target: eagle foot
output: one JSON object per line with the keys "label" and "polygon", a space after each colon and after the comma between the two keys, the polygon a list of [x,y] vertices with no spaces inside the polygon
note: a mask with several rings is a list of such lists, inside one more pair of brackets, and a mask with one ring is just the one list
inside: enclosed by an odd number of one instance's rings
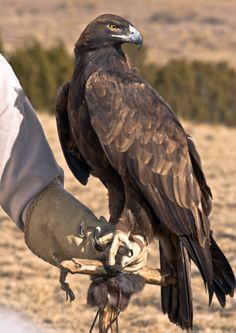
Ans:
{"label": "eagle foot", "polygon": [[112,243],[109,251],[107,264],[110,266],[115,266],[116,262],[116,256],[118,252],[120,247],[122,247],[126,250],[127,254],[127,256],[131,257],[133,254],[132,246],[130,241],[129,239],[129,235],[130,234],[119,231],[116,231],[113,237]]}

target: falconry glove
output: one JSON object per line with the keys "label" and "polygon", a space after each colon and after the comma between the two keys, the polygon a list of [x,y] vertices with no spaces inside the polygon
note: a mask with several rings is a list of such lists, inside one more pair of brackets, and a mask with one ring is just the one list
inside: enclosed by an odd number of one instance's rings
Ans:
{"label": "falconry glove", "polygon": [[[55,180],[38,195],[32,202],[28,209],[25,224],[25,241],[27,245],[37,256],[55,266],[59,266],[61,261],[74,258],[101,259],[104,255],[104,251],[101,251],[101,248],[108,244],[112,237],[113,226],[108,224],[104,219],[98,220],[89,209],[76,199],[69,193],[65,190],[59,181]],[[106,238],[97,239],[96,232],[100,235],[106,234]]]}
{"label": "falconry glove", "polygon": [[[104,218],[97,219],[90,210],[65,190],[60,182],[55,180],[38,195],[32,202],[29,207],[26,215],[24,233],[25,231],[25,241],[28,247],[39,257],[52,265],[59,266],[62,261],[74,258],[81,258],[102,260],[106,258],[109,247],[107,245],[112,241],[114,226],[106,222]],[[141,251],[139,246],[134,240],[130,244],[131,253],[124,252],[119,254],[122,267],[126,267],[125,270],[136,271],[146,265],[146,258],[143,250]],[[137,267],[134,266],[137,262]],[[127,267],[131,264],[130,268]]]}

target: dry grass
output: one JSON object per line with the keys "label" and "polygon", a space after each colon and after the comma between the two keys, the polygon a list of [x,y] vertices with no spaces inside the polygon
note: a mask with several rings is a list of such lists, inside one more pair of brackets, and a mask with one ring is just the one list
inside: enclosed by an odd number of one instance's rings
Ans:
{"label": "dry grass", "polygon": [[20,0],[6,0],[1,2],[0,15],[0,29],[7,49],[13,49],[19,45],[31,35],[35,36],[47,46],[59,39],[63,40],[72,53],[74,44],[86,24],[97,16],[104,13],[115,13],[129,19],[143,33],[145,43],[149,48],[149,61],[156,63],[164,63],[171,58],[178,58],[185,57],[189,59],[199,59],[215,61],[226,60],[236,68],[236,59],[235,55],[236,47],[235,31],[236,1],[232,0],[161,0],[132,0],[128,1],[122,0],[118,1],[102,0],[49,0]]}
{"label": "dry grass", "polygon": [[[64,293],[59,290],[57,269],[46,264],[31,254],[24,244],[23,235],[4,214],[0,211],[0,229],[1,233],[0,246],[0,263],[1,267],[0,276],[0,307],[10,308],[24,315],[25,320],[30,319],[37,325],[50,332],[54,329],[60,332],[68,333],[77,332],[81,333],[88,332],[95,310],[88,308],[86,304],[86,292],[88,284],[88,278],[83,276],[71,276],[69,280],[77,296],[76,300],[73,304],[66,303]],[[186,122],[185,127],[193,136],[202,156],[209,183],[212,187],[214,198],[214,209],[211,219],[216,238],[236,271],[236,258],[235,249],[236,233],[235,229],[236,223],[236,171],[235,167],[236,157],[235,143],[236,139],[236,129],[230,129],[220,126],[211,127],[206,125],[194,125]],[[146,286],[144,291],[133,298],[132,304],[121,316],[120,320],[121,332],[150,333],[167,331],[173,333],[181,330],[169,323],[167,317],[163,315],[160,309],[160,301],[159,288],[154,286]],[[194,331],[198,332],[202,331],[206,333],[231,332],[236,332],[236,302],[232,299],[228,299],[226,308],[221,310],[215,299],[210,309],[207,305],[207,300],[201,280],[197,271],[193,269],[194,309]],[[96,179],[91,179],[87,188],[79,185],[70,172],[62,156],[57,138],[54,118],[42,114],[40,119],[45,129],[47,137],[58,161],[65,171],[66,177],[66,188],[92,209],[98,216],[103,214],[107,217],[106,193],[104,189]],[[153,244],[150,261],[154,266],[158,266],[157,244]]]}

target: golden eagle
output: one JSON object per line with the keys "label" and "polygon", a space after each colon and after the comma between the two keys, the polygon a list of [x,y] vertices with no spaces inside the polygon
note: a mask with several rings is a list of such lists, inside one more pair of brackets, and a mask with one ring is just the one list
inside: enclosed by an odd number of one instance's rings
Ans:
{"label": "golden eagle", "polygon": [[109,258],[109,264],[114,264],[114,255],[122,242],[128,243],[129,233],[143,235],[148,244],[155,238],[159,239],[161,270],[166,273],[177,277],[177,285],[161,286],[162,311],[167,314],[170,320],[185,329],[192,328],[192,297],[190,277],[190,259],[197,265],[208,291],[210,304],[214,292],[222,307],[225,305],[225,295],[233,295],[235,284],[235,277],[227,260],[215,241],[210,227],[209,216],[212,205],[211,191],[206,181],[198,152],[191,137],[186,133],[170,107],[163,99],[143,78],[131,64],[121,47],[123,43],[142,44],[142,36],[130,22],[118,16],[107,14],[98,17],[87,26],[75,45],[75,67],[72,79],[60,89],[56,104],[56,111],[59,136],[63,151],[68,164],[76,178],[85,185],[90,174],[97,176],[108,190],[109,198],[110,222],[116,224],[116,231]]}

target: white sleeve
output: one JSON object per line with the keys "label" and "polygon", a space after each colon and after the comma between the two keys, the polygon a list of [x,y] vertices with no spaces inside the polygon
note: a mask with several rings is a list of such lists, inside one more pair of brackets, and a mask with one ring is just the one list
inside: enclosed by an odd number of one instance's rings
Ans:
{"label": "white sleeve", "polygon": [[63,183],[63,171],[57,164],[46,139],[42,128],[32,107],[11,67],[0,53],[0,204],[5,211],[18,226],[23,229],[22,213],[27,204],[53,180],[59,176]]}

